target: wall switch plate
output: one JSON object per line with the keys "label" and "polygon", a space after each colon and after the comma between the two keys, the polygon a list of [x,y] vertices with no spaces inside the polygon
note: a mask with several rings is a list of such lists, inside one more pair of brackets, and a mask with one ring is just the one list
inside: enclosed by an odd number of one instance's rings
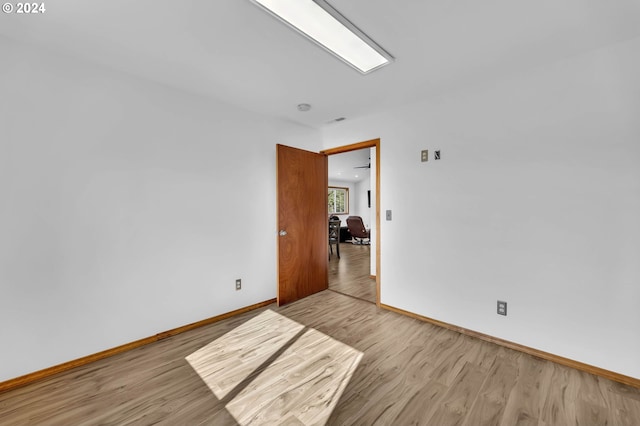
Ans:
{"label": "wall switch plate", "polygon": [[505,301],[497,301],[497,314],[505,316],[507,315],[507,302]]}
{"label": "wall switch plate", "polygon": [[392,211],[390,210],[386,210],[386,219],[387,221],[391,221],[392,219]]}
{"label": "wall switch plate", "polygon": [[440,160],[441,156],[440,154],[440,150],[436,150],[435,152],[434,150],[434,159],[436,160]]}
{"label": "wall switch plate", "polygon": [[422,150],[421,153],[421,161],[424,162],[428,161],[428,150]]}
{"label": "wall switch plate", "polygon": [[241,290],[241,279],[236,279],[235,283],[236,289],[237,290]]}

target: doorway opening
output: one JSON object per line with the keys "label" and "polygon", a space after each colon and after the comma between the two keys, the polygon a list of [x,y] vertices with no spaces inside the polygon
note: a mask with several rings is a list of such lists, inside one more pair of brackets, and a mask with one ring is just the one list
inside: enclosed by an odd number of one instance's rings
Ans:
{"label": "doorway opening", "polygon": [[[341,219],[341,235],[339,249],[340,259],[337,254],[337,248],[330,254],[328,262],[329,280],[329,289],[380,305],[380,198],[379,194],[380,182],[380,138],[321,151],[328,156],[329,169],[331,169],[332,160],[341,165],[343,176],[329,175],[329,186],[349,188],[349,213],[336,215]],[[347,216],[361,216],[369,235],[368,244],[354,243],[350,234],[346,231],[347,227],[346,220]]]}

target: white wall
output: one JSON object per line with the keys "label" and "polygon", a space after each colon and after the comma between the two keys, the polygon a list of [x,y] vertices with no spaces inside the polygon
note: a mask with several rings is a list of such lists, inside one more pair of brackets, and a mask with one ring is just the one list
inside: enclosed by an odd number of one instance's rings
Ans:
{"label": "white wall", "polygon": [[[3,57],[0,72],[0,260],[0,382],[21,375],[275,297],[275,258],[276,236],[275,199],[275,143],[283,143],[317,151],[320,147],[320,134],[148,82],[143,81],[61,55],[55,55],[0,39]],[[234,279],[243,278],[243,289],[235,292]]]}
{"label": "white wall", "polygon": [[[475,87],[363,119],[334,124],[324,130],[324,149],[381,137],[381,210],[392,209],[393,221],[381,221],[381,297],[383,303],[640,379],[640,220],[640,79],[640,38],[572,58],[506,80]],[[420,163],[420,149],[442,150],[442,160]],[[508,301],[508,317],[496,315],[496,299]]]}
{"label": "white wall", "polygon": [[368,208],[367,191],[369,191],[371,187],[370,180],[372,179],[368,176],[361,181],[355,183],[353,193],[353,197],[355,201],[355,210],[357,215],[362,217],[364,223],[366,228],[368,229],[371,227],[372,217],[371,210],[372,209]]}

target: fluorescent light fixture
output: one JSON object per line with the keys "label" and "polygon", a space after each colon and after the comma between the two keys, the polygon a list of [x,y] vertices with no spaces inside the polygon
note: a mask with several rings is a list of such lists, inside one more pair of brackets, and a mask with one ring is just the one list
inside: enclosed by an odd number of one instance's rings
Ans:
{"label": "fluorescent light fixture", "polygon": [[251,0],[255,3],[302,34],[362,73],[366,74],[393,61],[393,57],[386,52],[372,40],[323,0]]}

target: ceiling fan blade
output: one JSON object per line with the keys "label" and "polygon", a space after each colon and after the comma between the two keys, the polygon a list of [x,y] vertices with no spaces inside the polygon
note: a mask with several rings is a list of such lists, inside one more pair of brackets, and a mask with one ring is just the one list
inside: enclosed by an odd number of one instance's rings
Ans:
{"label": "ceiling fan blade", "polygon": [[371,162],[369,158],[369,162],[368,165],[360,166],[356,166],[353,168],[369,168],[370,170],[371,166]]}

